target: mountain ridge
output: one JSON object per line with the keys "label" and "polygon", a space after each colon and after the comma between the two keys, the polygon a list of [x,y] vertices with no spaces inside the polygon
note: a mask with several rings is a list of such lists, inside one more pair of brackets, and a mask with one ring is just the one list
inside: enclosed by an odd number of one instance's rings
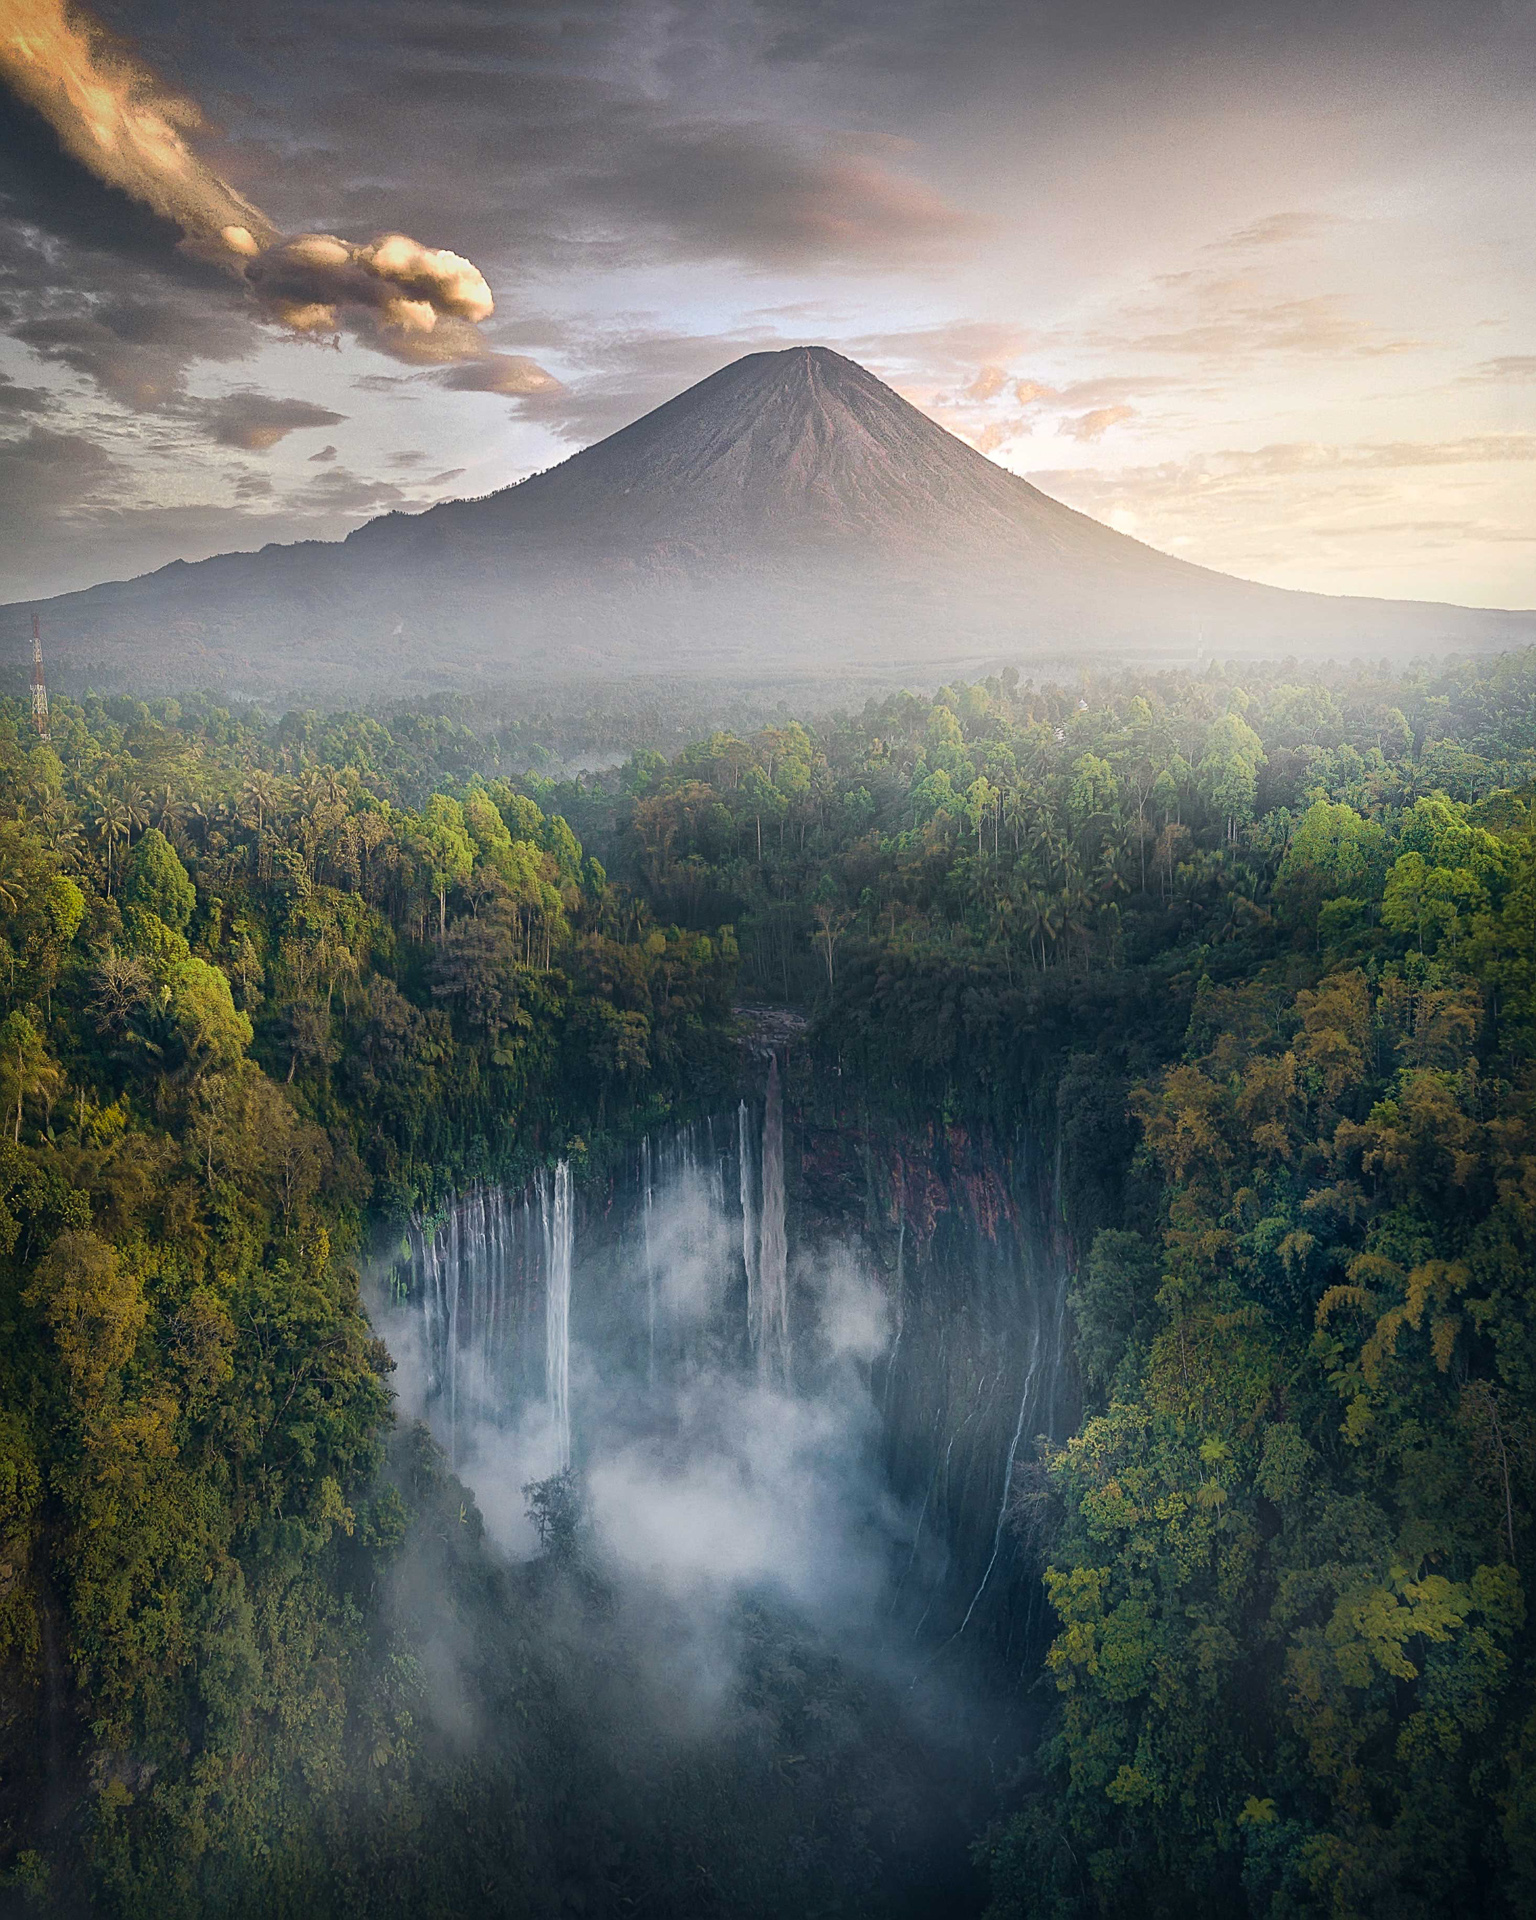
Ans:
{"label": "mountain ridge", "polygon": [[144,686],[207,681],[335,697],[394,678],[482,686],[498,678],[557,680],[592,671],[730,673],[743,665],[863,672],[906,662],[937,677],[962,661],[1092,653],[1310,651],[1509,645],[1536,638],[1536,615],[1288,592],[1221,574],[1151,548],[1056,501],[959,440],[858,364],[825,347],[803,346],[741,357],[619,431],[508,489],[370,521],[337,543],[304,542],[221,556],[0,611],[0,638],[15,647],[40,611],[59,666]]}

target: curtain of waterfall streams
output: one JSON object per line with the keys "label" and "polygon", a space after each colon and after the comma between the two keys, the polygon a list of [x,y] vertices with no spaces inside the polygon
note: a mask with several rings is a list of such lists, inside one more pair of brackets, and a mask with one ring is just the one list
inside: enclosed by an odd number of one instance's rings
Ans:
{"label": "curtain of waterfall streams", "polygon": [[762,1200],[758,1245],[756,1300],[753,1334],[760,1377],[788,1386],[790,1376],[790,1346],[788,1280],[788,1254],[784,1176],[783,1115],[779,1065],[776,1053],[770,1059],[764,1110],[761,1180]]}
{"label": "curtain of waterfall streams", "polygon": [[551,1178],[542,1172],[536,1184],[544,1244],[545,1299],[545,1397],[558,1468],[562,1473],[571,1466],[570,1367],[570,1316],[573,1258],[573,1228],[570,1167],[567,1161],[559,1161]]}
{"label": "curtain of waterfall streams", "polygon": [[[507,1482],[506,1510],[520,1514],[522,1483],[573,1467],[595,1485],[613,1485],[621,1464],[648,1447],[680,1489],[735,1489],[718,1511],[722,1534],[744,1513],[770,1539],[781,1518],[751,1504],[777,1502],[811,1512],[824,1586],[855,1533],[860,1555],[881,1557],[881,1591],[860,1601],[920,1673],[952,1642],[1014,1652],[1041,1624],[1009,1508],[1037,1435],[1064,1436],[1075,1410],[1065,1346],[1065,1258],[1055,1223],[1055,1170],[1043,1155],[949,1164],[926,1143],[899,1147],[896,1175],[870,1187],[861,1220],[831,1219],[805,1200],[815,1147],[787,1130],[778,1057],[767,1060],[760,1100],[742,1100],[733,1115],[660,1130],[642,1142],[626,1169],[582,1182],[563,1159],[518,1192],[487,1184],[464,1189],[436,1217],[411,1222],[386,1330],[412,1381],[424,1416],[488,1515],[492,1474]],[[625,1499],[642,1514],[649,1484],[631,1472]],[[690,1509],[681,1495],[654,1525],[684,1524]],[[695,1532],[715,1525],[705,1499]]]}

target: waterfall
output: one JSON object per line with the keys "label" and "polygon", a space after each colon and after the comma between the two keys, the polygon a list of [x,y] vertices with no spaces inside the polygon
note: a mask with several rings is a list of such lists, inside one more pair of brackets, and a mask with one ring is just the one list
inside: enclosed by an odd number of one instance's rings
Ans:
{"label": "waterfall", "polygon": [[746,1286],[746,1311],[749,1344],[757,1346],[758,1280],[758,1225],[754,1203],[751,1116],[744,1098],[738,1105],[737,1126],[738,1175],[742,1249]]}
{"label": "waterfall", "polygon": [[[728,1381],[807,1396],[849,1392],[847,1361],[829,1359],[827,1309],[861,1230],[871,1288],[882,1275],[889,1341],[872,1381],[870,1443],[886,1488],[911,1529],[892,1558],[891,1631],[930,1652],[958,1642],[969,1658],[1009,1654],[1014,1635],[1036,1635],[1037,1602],[1023,1597],[1009,1514],[1036,1435],[1069,1431],[1075,1394],[1066,1324],[1067,1246],[1058,1215],[1060,1163],[1025,1139],[1009,1146],[958,1131],[869,1138],[852,1126],[807,1132],[807,1206],[790,1217],[785,1059],[767,1054],[758,1099],[738,1099],[715,1118],[657,1128],[622,1163],[579,1187],[568,1164],[551,1165],[522,1188],[465,1187],[433,1217],[412,1220],[393,1280],[394,1312],[408,1302],[415,1326],[401,1331],[402,1384],[421,1381],[421,1409],[455,1468],[468,1478],[515,1458],[525,1478],[605,1459],[612,1448],[639,1444],[686,1451],[695,1411],[718,1400]],[[870,1182],[863,1208],[834,1214],[824,1195],[856,1191],[860,1173]],[[792,1298],[789,1236],[814,1256]],[[824,1230],[829,1261],[814,1260]],[[589,1402],[580,1382],[602,1381]]]}
{"label": "waterfall", "polygon": [[1002,1493],[993,1536],[991,1553],[979,1584],[953,1637],[957,1639],[964,1634],[994,1571],[1001,1549],[1017,1454],[1022,1437],[1026,1415],[1034,1396],[1041,1348],[1040,1328],[1037,1322],[1028,1371],[1020,1400],[1017,1421],[1007,1456]]}
{"label": "waterfall", "polygon": [[551,1178],[542,1171],[537,1181],[545,1252],[545,1397],[557,1450],[558,1470],[563,1473],[571,1466],[570,1365],[570,1314],[574,1241],[569,1162],[560,1160]]}
{"label": "waterfall", "polygon": [[643,1231],[643,1259],[646,1289],[647,1376],[649,1385],[654,1386],[656,1358],[656,1272],[653,1239],[654,1183],[652,1144],[647,1134],[641,1142],[641,1196]]}
{"label": "waterfall", "polygon": [[757,1281],[756,1345],[760,1378],[788,1386],[790,1374],[790,1342],[788,1312],[787,1247],[783,1146],[783,1115],[779,1065],[776,1052],[770,1055],[762,1138],[762,1204]]}
{"label": "waterfall", "polygon": [[[573,1245],[573,1218],[570,1169],[563,1162],[552,1175],[541,1175],[527,1194],[479,1184],[460,1193],[438,1219],[413,1219],[405,1233],[410,1272],[405,1288],[421,1315],[425,1410],[454,1467],[460,1465],[478,1427],[504,1424],[532,1393],[544,1388],[563,1456],[569,1445],[569,1309]],[[536,1357],[530,1343],[541,1331],[546,1336]]]}

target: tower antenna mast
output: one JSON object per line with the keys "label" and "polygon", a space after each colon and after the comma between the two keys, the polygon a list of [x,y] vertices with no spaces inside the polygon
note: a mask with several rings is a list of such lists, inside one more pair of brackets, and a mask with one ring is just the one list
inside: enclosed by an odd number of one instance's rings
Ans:
{"label": "tower antenna mast", "polygon": [[35,612],[32,620],[33,628],[32,717],[34,728],[39,737],[45,741],[49,738],[48,701],[44,677],[39,618]]}

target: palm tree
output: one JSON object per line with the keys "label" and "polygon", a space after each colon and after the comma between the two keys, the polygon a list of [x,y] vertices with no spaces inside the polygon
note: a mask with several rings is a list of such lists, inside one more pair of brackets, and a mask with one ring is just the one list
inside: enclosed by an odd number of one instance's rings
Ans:
{"label": "palm tree", "polygon": [[80,839],[80,830],[67,803],[58,796],[50,793],[44,793],[37,803],[34,813],[34,822],[53,851],[68,858],[76,849]]}
{"label": "palm tree", "polygon": [[239,797],[239,810],[241,817],[254,826],[258,836],[264,832],[268,817],[281,805],[281,791],[278,783],[272,774],[259,768],[252,771],[242,786]]}
{"label": "palm tree", "polygon": [[306,769],[298,778],[293,787],[292,798],[295,809],[304,816],[312,817],[325,800],[327,783],[325,776],[320,770],[312,767]]}
{"label": "palm tree", "polygon": [[153,795],[150,804],[150,813],[156,827],[169,838],[174,839],[189,811],[188,804],[181,799],[170,785],[166,785]]}
{"label": "palm tree", "polygon": [[194,840],[199,849],[205,849],[211,822],[209,814],[199,801],[192,799],[186,802],[183,810],[182,825],[189,840]]}
{"label": "palm tree", "polygon": [[112,895],[116,847],[131,837],[135,817],[119,794],[97,788],[87,788],[86,797],[90,809],[89,818],[94,837],[103,854],[107,896]]}

